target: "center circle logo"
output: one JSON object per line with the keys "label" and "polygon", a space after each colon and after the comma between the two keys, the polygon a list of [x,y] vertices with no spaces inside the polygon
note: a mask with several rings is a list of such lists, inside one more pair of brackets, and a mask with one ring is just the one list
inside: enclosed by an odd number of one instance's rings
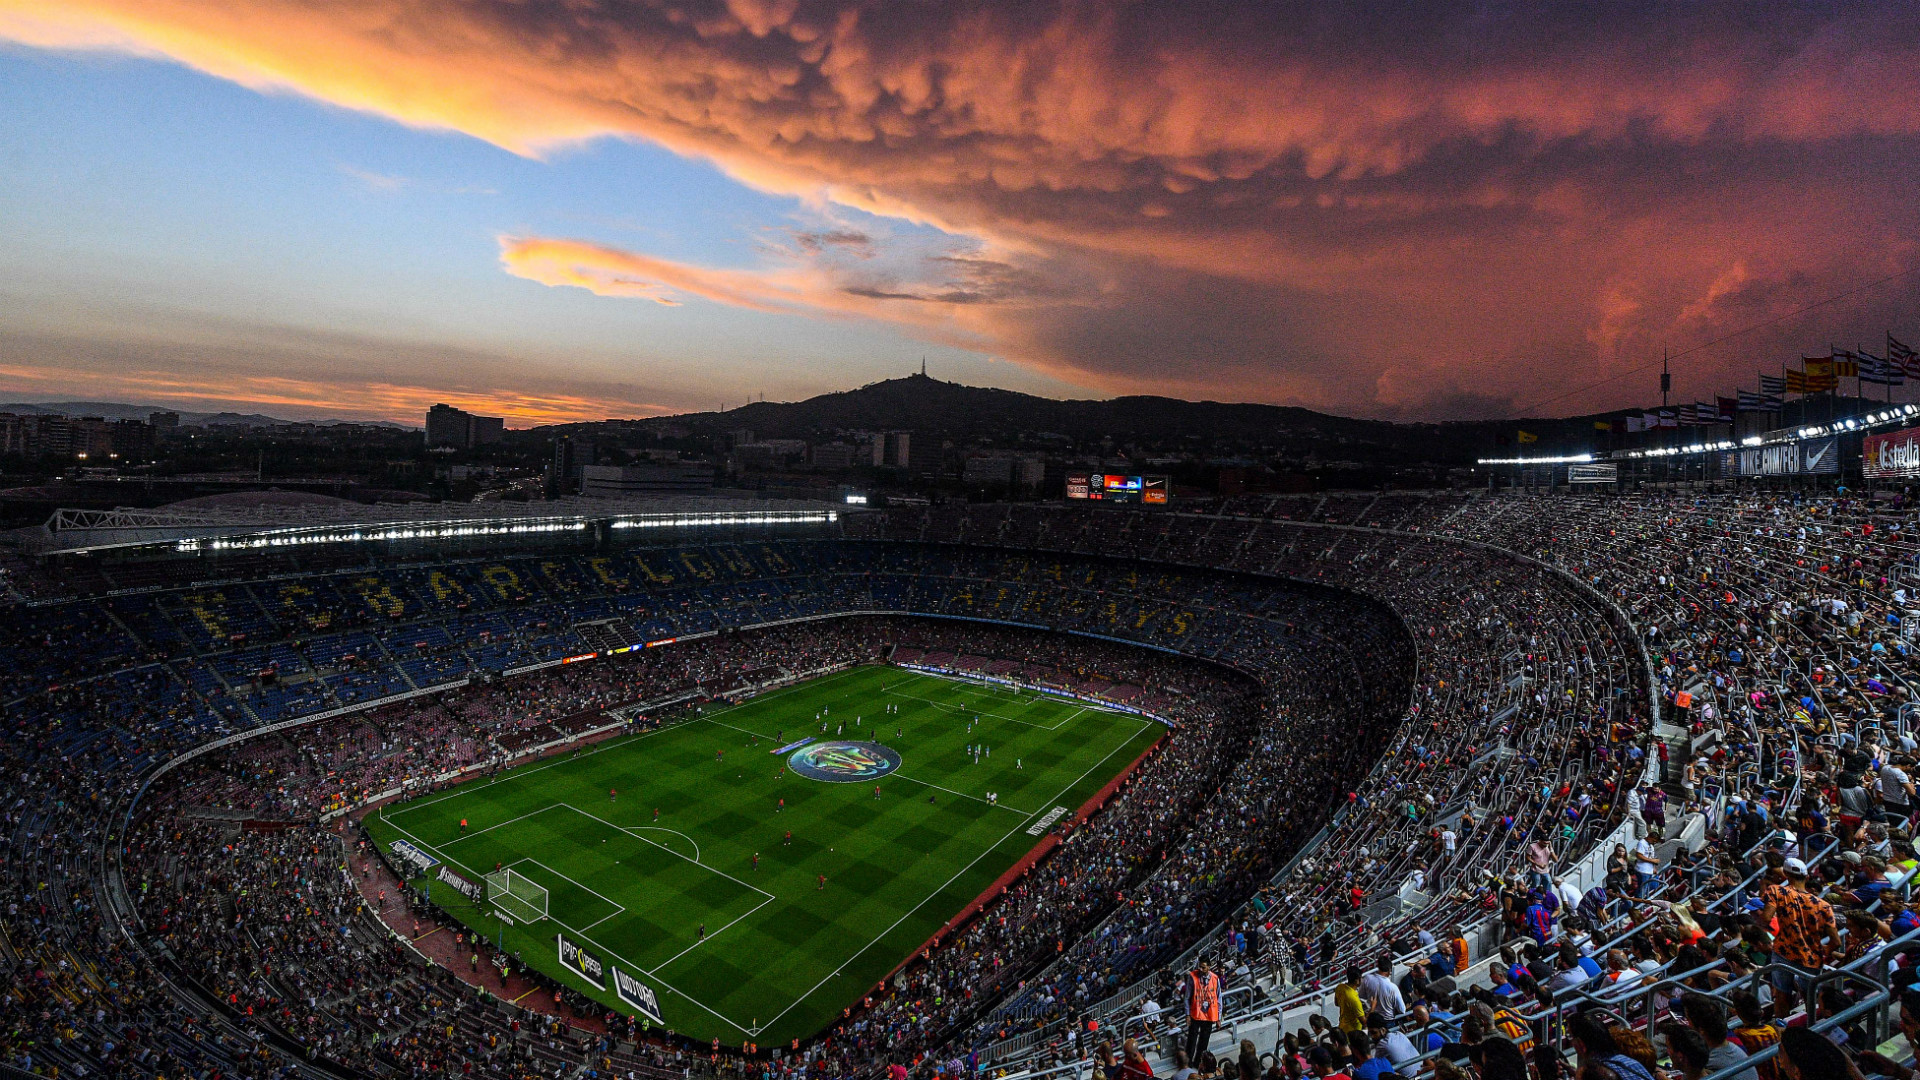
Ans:
{"label": "center circle logo", "polygon": [[813,779],[828,782],[858,782],[875,780],[898,769],[902,760],[899,752],[878,743],[861,741],[831,741],[805,746],[791,755],[787,761],[795,773]]}

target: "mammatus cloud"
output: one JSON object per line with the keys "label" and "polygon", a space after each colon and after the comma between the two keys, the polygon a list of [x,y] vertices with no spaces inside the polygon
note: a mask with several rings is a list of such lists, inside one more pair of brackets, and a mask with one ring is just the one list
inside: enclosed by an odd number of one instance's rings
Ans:
{"label": "mammatus cloud", "polygon": [[[152,52],[265,91],[292,91],[420,126],[464,131],[528,155],[596,136],[636,137],[713,161],[742,182],[931,224],[990,246],[995,262],[1050,288],[1043,299],[892,292],[811,260],[839,243],[795,238],[802,258],[747,271],[694,267],[573,241],[518,238],[504,247],[507,267],[533,280],[661,301],[690,296],[749,308],[885,319],[936,341],[962,341],[1076,380],[1123,390],[1151,385],[1396,414],[1446,407],[1464,391],[1513,402],[1625,367],[1665,340],[1687,344],[1828,295],[1909,258],[1920,215],[1920,8],[1886,1],[1828,7],[1779,4],[1379,5],[975,0],[937,5],[847,0],[530,0],[484,3],[449,0],[0,0],[0,34],[33,44]],[[1806,326],[1743,347],[1797,349]],[[1719,377],[1752,358],[1731,352],[1707,358]],[[1865,321],[1881,312],[1859,306],[1822,317]]]}

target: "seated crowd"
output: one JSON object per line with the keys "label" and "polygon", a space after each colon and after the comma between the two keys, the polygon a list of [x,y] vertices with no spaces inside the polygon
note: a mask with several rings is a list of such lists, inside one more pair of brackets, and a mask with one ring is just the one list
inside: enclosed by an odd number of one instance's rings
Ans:
{"label": "seated crowd", "polygon": [[[1741,497],[1591,499],[1408,495],[1239,499],[1210,515],[1097,512],[1042,506],[929,507],[849,520],[849,539],[532,562],[316,576],[309,579],[82,601],[23,614],[4,769],[21,779],[7,813],[4,1062],[142,1076],[271,1076],[308,1057],[373,1074],[855,1074],[888,1059],[930,1073],[966,1066],[968,1050],[1018,1069],[1099,1049],[1087,1032],[1170,997],[1192,948],[1227,974],[1235,1005],[1360,1001],[1250,1049],[1254,1075],[1559,1074],[1563,1045],[1596,1080],[1659,1067],[1695,1077],[1774,1035],[1782,1077],[1838,1040],[1870,1051],[1864,1020],[1818,1036],[1808,1022],[1847,1012],[1866,984],[1754,971],[1776,957],[1809,971],[1867,964],[1914,925],[1903,896],[1913,865],[1904,619],[1915,517],[1901,502]],[[382,911],[350,832],[318,814],[506,752],[606,707],[719,692],[743,671],[873,659],[890,646],[918,655],[1025,664],[1021,677],[1072,684],[1075,652],[1178,715],[1179,736],[1030,875],[797,1055],[721,1058],[567,1001],[539,1016],[502,1008],[399,943],[423,908]],[[1045,623],[1202,656],[1241,675],[1086,637],[1032,642],[1033,631],[872,617],[715,640],[490,681],[471,677],[563,655],[604,632],[641,636],[859,609]],[[217,735],[439,684],[450,688],[263,735],[179,766],[132,804],[139,770]],[[1580,890],[1590,850],[1624,821],[1629,837]],[[1249,1072],[1196,1049],[1192,1070]],[[1475,956],[1466,929],[1490,920],[1497,929]],[[1671,977],[1650,1008],[1634,993]],[[246,831],[207,810],[245,811]]]}

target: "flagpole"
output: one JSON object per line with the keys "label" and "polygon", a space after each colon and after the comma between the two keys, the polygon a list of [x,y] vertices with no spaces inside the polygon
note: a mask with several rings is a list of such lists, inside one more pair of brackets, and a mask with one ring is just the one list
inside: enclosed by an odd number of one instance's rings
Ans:
{"label": "flagpole", "polygon": [[1887,334],[1888,345],[1884,350],[1886,357],[1886,362],[1881,372],[1884,379],[1883,386],[1884,403],[1891,404],[1892,373],[1893,367],[1892,350],[1890,346],[1891,340],[1890,330]]}

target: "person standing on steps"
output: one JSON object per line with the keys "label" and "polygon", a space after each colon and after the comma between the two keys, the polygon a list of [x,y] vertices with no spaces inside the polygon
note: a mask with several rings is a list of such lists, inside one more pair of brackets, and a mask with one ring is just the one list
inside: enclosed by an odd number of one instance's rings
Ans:
{"label": "person standing on steps", "polygon": [[1185,1048],[1189,1060],[1196,1060],[1199,1054],[1207,1049],[1214,1027],[1220,1021],[1220,982],[1209,961],[1203,959],[1199,965],[1188,973],[1187,980],[1189,1021],[1186,1035]]}

